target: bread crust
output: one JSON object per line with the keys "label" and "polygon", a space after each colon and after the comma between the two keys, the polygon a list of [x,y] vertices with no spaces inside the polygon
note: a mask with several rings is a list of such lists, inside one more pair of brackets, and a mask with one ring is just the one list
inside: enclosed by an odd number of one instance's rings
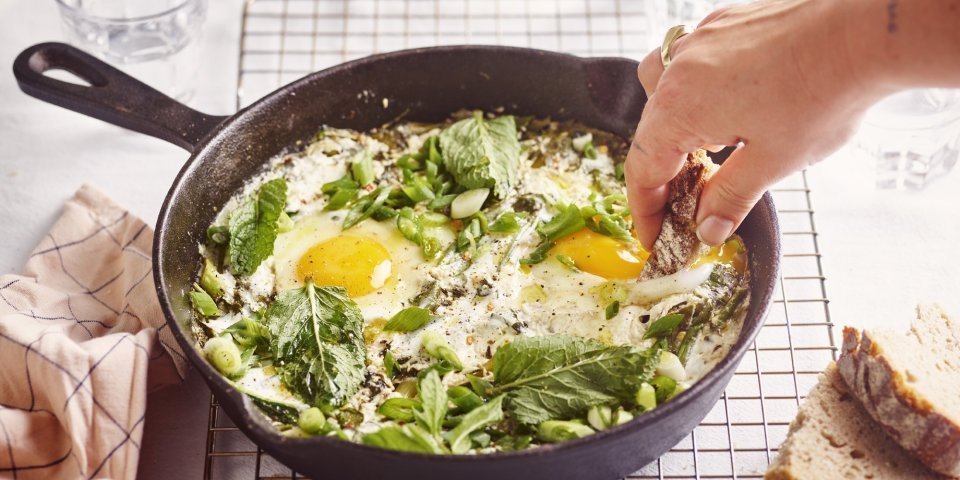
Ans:
{"label": "bread crust", "polygon": [[717,167],[702,149],[689,155],[680,171],[669,184],[669,194],[661,230],[640,276],[641,280],[652,279],[675,273],[690,265],[709,248],[700,241],[696,233],[696,213],[699,199],[705,184]]}
{"label": "bread crust", "polygon": [[933,470],[952,477],[960,477],[960,426],[936,410],[934,406],[913,388],[903,372],[897,371],[891,364],[882,347],[868,331],[861,332],[848,326],[845,330],[841,355],[837,363],[842,377],[851,391],[860,401],[870,416],[902,447]]}

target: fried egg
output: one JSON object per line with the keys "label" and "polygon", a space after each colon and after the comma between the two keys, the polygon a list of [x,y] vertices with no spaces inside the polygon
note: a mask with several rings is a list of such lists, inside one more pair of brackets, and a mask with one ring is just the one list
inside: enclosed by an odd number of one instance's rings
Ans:
{"label": "fried egg", "polygon": [[[412,297],[417,294],[424,280],[424,270],[428,264],[418,245],[403,237],[391,221],[381,222],[366,220],[347,230],[342,228],[345,211],[321,212],[294,219],[293,229],[278,236],[275,246],[274,266],[277,291],[301,287],[309,277],[319,286],[337,286],[345,288],[350,297],[356,301],[366,320],[390,317]],[[454,235],[446,228],[436,228],[430,233],[445,237],[443,241],[451,241]]]}

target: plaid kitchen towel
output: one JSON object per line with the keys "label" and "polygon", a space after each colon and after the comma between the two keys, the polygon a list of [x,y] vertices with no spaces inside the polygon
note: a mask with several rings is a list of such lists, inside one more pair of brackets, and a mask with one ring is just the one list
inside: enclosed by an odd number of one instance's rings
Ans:
{"label": "plaid kitchen towel", "polygon": [[0,275],[0,478],[135,478],[148,390],[180,380],[185,372],[186,362],[165,322],[155,293],[151,265],[152,229],[93,188],[84,185],[65,206],[63,214],[29,258],[22,275]]}

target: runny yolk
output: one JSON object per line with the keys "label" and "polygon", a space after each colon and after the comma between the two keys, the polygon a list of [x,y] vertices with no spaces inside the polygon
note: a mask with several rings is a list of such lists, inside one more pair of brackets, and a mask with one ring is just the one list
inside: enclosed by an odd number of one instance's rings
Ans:
{"label": "runny yolk", "polygon": [[585,228],[559,240],[556,245],[550,252],[554,255],[565,255],[572,259],[576,267],[583,271],[609,279],[634,279],[638,277],[649,254],[639,244],[631,245]]}
{"label": "runny yolk", "polygon": [[318,286],[339,286],[345,288],[350,296],[356,298],[370,293],[383,286],[392,273],[391,257],[387,249],[375,240],[359,236],[341,235],[321,242],[311,247],[298,261],[296,274],[298,280],[302,282],[311,277]]}
{"label": "runny yolk", "polygon": [[708,252],[696,260],[691,266],[692,269],[707,263],[720,263],[732,265],[737,271],[743,273],[745,266],[745,257],[742,244],[740,240],[736,238],[731,238],[721,245],[716,247],[712,247]]}

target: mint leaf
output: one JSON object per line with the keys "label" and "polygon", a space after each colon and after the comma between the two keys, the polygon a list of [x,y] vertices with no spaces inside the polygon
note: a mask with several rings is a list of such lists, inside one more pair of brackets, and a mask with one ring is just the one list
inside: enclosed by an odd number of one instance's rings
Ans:
{"label": "mint leaf", "polygon": [[551,419],[568,419],[582,417],[591,406],[619,402],[632,402],[641,384],[652,377],[659,360],[659,351],[644,351],[632,346],[608,346],[592,340],[567,335],[521,338],[498,349],[493,359],[494,387],[492,393],[506,393],[506,407],[520,423],[532,425]]}
{"label": "mint leaf", "polygon": [[490,120],[484,118],[482,112],[475,112],[471,117],[457,122],[444,130],[440,135],[440,145],[446,170],[452,174],[457,183],[467,189],[491,188],[497,198],[505,198],[516,184],[520,165],[520,149],[514,116],[503,116]]}
{"label": "mint leaf", "polygon": [[385,427],[375,432],[363,436],[361,442],[365,445],[401,451],[421,453],[430,453],[439,454],[444,453],[443,449],[430,434],[415,424],[407,424],[401,427]]}
{"label": "mint leaf", "polygon": [[471,441],[470,434],[503,419],[502,403],[505,396],[501,395],[494,398],[487,403],[472,410],[468,413],[464,415],[460,423],[450,432],[449,439],[451,451],[456,454],[466,453],[471,447]]}
{"label": "mint leaf", "polygon": [[339,287],[316,287],[309,279],[303,288],[283,291],[265,311],[264,319],[271,336],[271,348],[274,362],[285,385],[311,405],[318,406],[326,405],[339,406],[355,394],[363,382],[366,370],[364,365],[365,351],[361,330],[363,321],[359,308],[347,295],[345,290]]}
{"label": "mint leaf", "polygon": [[420,380],[418,386],[421,407],[413,412],[418,424],[437,439],[442,429],[443,420],[447,413],[448,407],[448,398],[446,389],[441,380],[437,370],[432,370]]}
{"label": "mint leaf", "polygon": [[286,203],[287,184],[284,179],[278,178],[265,183],[253,194],[247,197],[228,219],[229,234],[228,261],[233,270],[242,275],[251,275],[262,262],[273,253],[274,243],[278,234],[278,222]]}

